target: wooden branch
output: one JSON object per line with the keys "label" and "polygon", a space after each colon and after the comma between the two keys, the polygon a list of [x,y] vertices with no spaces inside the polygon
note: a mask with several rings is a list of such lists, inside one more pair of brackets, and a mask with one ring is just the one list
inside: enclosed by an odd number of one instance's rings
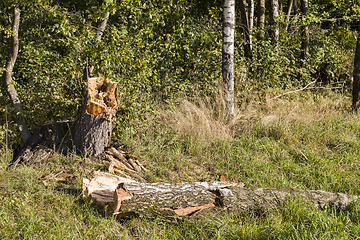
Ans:
{"label": "wooden branch", "polygon": [[294,90],[295,91],[291,91],[284,93],[283,93],[275,97],[271,98],[267,100],[262,101],[257,104],[259,104],[273,100],[283,96],[288,95],[288,94],[297,92],[302,91],[306,89],[311,85],[317,82],[315,81],[308,83],[306,86],[300,89]]}
{"label": "wooden branch", "polygon": [[225,182],[205,182],[183,183],[138,183],[124,178],[120,179],[113,175],[98,172],[94,172],[90,177],[84,178],[83,183],[83,198],[90,198],[106,208],[108,215],[113,215],[120,218],[124,217],[133,216],[160,217],[168,221],[172,221],[185,216],[191,217],[205,209],[212,208],[216,208],[240,214],[252,214],[261,215],[275,210],[281,208],[286,201],[292,198],[302,198],[308,203],[320,209],[324,209],[327,206],[335,210],[342,210],[351,202],[359,198],[358,196],[314,190],[301,190],[288,188],[282,189],[253,189],[243,188],[240,184]]}

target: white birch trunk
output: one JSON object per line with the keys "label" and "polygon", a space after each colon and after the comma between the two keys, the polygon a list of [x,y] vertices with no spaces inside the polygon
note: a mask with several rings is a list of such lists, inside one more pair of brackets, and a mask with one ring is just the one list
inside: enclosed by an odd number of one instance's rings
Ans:
{"label": "white birch trunk", "polygon": [[279,19],[278,21],[279,15],[279,4],[278,0],[273,0],[271,1],[272,15],[271,20],[273,27],[272,33],[275,40],[278,41],[279,39]]}
{"label": "white birch trunk", "polygon": [[24,144],[30,139],[31,133],[27,126],[23,117],[22,109],[22,105],[18,94],[12,82],[12,73],[17,57],[19,49],[19,33],[20,15],[20,11],[19,7],[14,7],[14,10],[12,24],[12,30],[11,45],[4,73],[3,74],[2,79],[4,87],[8,93],[14,108],[15,118],[16,122],[19,127],[21,136]]}
{"label": "white birch trunk", "polygon": [[228,112],[230,116],[234,116],[234,47],[235,13],[235,0],[224,0],[224,16],[223,37],[223,41],[222,64],[222,70],[224,89],[224,99],[227,104],[228,108]]}
{"label": "white birch trunk", "polygon": [[254,0],[250,0],[250,6],[249,23],[249,38],[250,50],[252,50],[252,33],[254,21]]}

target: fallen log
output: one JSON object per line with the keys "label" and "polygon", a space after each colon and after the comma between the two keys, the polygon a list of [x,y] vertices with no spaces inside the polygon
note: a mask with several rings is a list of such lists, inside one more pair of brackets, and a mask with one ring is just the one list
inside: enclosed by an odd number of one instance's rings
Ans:
{"label": "fallen log", "polygon": [[[192,216],[207,208],[215,208],[241,214],[247,214],[252,213],[258,215],[273,211],[282,207],[287,200],[296,197],[303,198],[309,203],[323,210],[326,206],[336,210],[342,210],[351,202],[358,198],[358,196],[314,190],[301,190],[288,188],[278,189],[251,189],[240,186],[240,184],[225,182],[205,182],[183,183],[144,183],[124,181],[119,180],[109,189],[105,197],[101,202],[106,204],[108,214],[121,218],[131,216],[144,216],[152,218],[158,216],[172,221],[185,216]],[[84,197],[89,197],[96,201],[96,196],[87,194],[87,186],[83,186]],[[98,184],[105,180],[97,179]],[[93,192],[96,191],[96,186],[93,186]],[[83,181],[88,182],[87,177]]]}

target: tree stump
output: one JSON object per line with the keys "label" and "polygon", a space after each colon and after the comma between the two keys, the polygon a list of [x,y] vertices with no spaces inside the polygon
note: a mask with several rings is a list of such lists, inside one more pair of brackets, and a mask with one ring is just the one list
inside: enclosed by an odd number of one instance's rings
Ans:
{"label": "tree stump", "polygon": [[88,157],[92,156],[96,156],[104,151],[105,148],[110,146],[110,143],[113,125],[116,118],[116,114],[119,104],[117,83],[103,77],[98,77],[96,78],[89,78],[85,94],[81,108],[79,110],[75,124],[74,143],[76,150]]}

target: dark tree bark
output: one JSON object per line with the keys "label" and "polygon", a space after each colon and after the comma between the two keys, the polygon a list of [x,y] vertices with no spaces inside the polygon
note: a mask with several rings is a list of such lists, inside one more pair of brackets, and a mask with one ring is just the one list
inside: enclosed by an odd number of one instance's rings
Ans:
{"label": "dark tree bark", "polygon": [[[301,58],[305,60],[308,56],[309,50],[309,43],[310,39],[309,32],[309,26],[306,24],[302,26],[302,33]],[[303,18],[308,15],[308,0],[301,0],[301,9]]]}
{"label": "dark tree bark", "polygon": [[105,148],[110,146],[110,142],[112,133],[113,122],[115,121],[116,112],[119,105],[118,96],[117,83],[111,81],[102,77],[96,78],[89,78],[82,105],[78,113],[76,122],[75,122],[74,145],[78,151],[82,153],[86,156],[96,156],[104,151]]}
{"label": "dark tree bark", "polygon": [[257,24],[258,30],[259,32],[257,37],[259,41],[264,39],[264,35],[265,19],[265,0],[259,0],[258,3],[257,20]]}
{"label": "dark tree bark", "polygon": [[297,15],[299,11],[298,8],[298,0],[293,0],[294,10],[294,15]]}
{"label": "dark tree bark", "polygon": [[227,105],[228,111],[229,116],[234,116],[234,40],[235,18],[235,0],[224,0],[224,17],[223,36],[223,40],[222,63],[222,72],[224,88],[224,99]]}
{"label": "dark tree bark", "polygon": [[359,102],[360,83],[360,26],[358,32],[357,42],[354,60],[353,80],[353,84],[352,99],[353,106],[356,110],[358,108]]}
{"label": "dark tree bark", "polygon": [[280,40],[279,39],[279,19],[278,21],[279,13],[279,4],[278,0],[271,0],[271,10],[270,23],[272,27],[271,32],[271,34],[276,41]]}
{"label": "dark tree bark", "polygon": [[11,81],[12,76],[12,72],[17,58],[19,47],[19,37],[18,39],[19,31],[20,15],[20,11],[19,7],[14,7],[14,11],[12,23],[12,30],[11,45],[9,54],[4,73],[3,72],[2,78],[3,84],[10,98],[14,108],[16,122],[19,126],[21,136],[24,144],[30,139],[31,133],[29,129],[24,120],[20,98],[14,86]]}
{"label": "dark tree bark", "polygon": [[240,3],[240,7],[242,26],[244,36],[244,40],[245,44],[244,45],[244,49],[245,57],[249,59],[251,58],[251,45],[250,22],[248,16],[247,5],[246,0],[241,0]]}
{"label": "dark tree bark", "polygon": [[283,12],[283,1],[282,0],[278,0],[279,7],[279,11],[280,13]]}

